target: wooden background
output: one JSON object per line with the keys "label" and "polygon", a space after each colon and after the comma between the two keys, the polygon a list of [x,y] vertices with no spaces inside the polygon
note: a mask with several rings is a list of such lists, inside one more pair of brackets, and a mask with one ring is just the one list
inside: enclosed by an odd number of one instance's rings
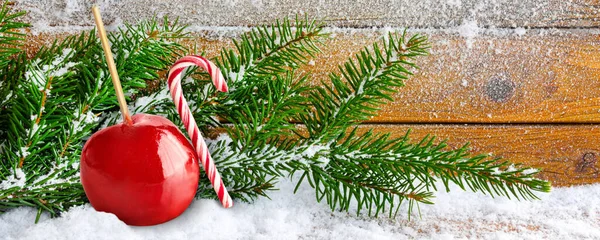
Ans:
{"label": "wooden background", "polygon": [[[451,146],[459,146],[468,141],[476,152],[492,152],[496,155],[543,169],[542,177],[553,182],[554,187],[599,182],[600,132],[600,22],[600,0],[553,0],[547,1],[525,0],[379,0],[337,1],[315,0],[297,1],[279,0],[273,1],[251,0],[210,1],[184,0],[132,0],[110,1],[95,1],[101,7],[106,23],[114,27],[124,22],[134,23],[155,15],[179,16],[182,22],[191,25],[190,30],[196,32],[198,46],[212,56],[222,47],[231,45],[229,38],[243,33],[245,27],[268,23],[283,17],[303,14],[324,20],[334,33],[322,55],[314,60],[316,65],[305,68],[318,78],[323,77],[365,45],[375,42],[386,31],[408,27],[414,32],[428,35],[433,46],[430,56],[418,59],[421,69],[395,97],[396,101],[383,109],[378,116],[364,126],[401,135],[411,127],[415,139],[430,133],[448,139]],[[30,49],[75,31],[89,28],[94,24],[89,10],[94,1],[70,0],[60,1],[18,0],[13,2],[16,8],[29,11],[27,20],[34,24],[28,44]]]}

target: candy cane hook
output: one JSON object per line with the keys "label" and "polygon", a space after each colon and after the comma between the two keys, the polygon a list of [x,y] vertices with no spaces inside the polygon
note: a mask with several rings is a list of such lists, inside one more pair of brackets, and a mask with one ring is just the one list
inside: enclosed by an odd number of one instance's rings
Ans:
{"label": "candy cane hook", "polygon": [[171,68],[168,75],[168,84],[171,95],[183,123],[186,128],[206,173],[224,208],[228,208],[233,206],[232,200],[225,187],[221,177],[208,150],[207,146],[204,140],[188,105],[183,95],[181,84],[181,77],[183,70],[191,66],[198,66],[207,71],[210,75],[213,83],[216,87],[218,91],[227,92],[228,88],[224,79],[218,67],[208,60],[200,56],[185,56],[176,62]]}

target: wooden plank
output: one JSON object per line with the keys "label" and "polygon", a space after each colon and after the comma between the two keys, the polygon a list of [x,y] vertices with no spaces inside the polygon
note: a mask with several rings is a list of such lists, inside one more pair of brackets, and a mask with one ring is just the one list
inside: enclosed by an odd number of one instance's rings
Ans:
{"label": "wooden plank", "polygon": [[474,153],[492,153],[496,156],[502,157],[516,163],[522,163],[529,166],[544,169],[540,174],[541,178],[551,181],[554,186],[565,186],[594,183],[600,182],[600,165],[597,160],[600,156],[600,126],[596,125],[501,125],[497,124],[489,125],[462,125],[446,124],[442,125],[432,124],[398,125],[364,125],[363,128],[376,128],[377,131],[388,132],[397,137],[403,136],[410,127],[412,129],[411,140],[418,141],[428,134],[436,135],[441,139],[448,139],[449,146],[454,148],[462,146],[465,142],[470,142]]}
{"label": "wooden plank", "polygon": [[597,35],[579,34],[559,36],[547,36],[534,34],[523,36],[483,36],[474,38],[472,47],[468,46],[470,40],[459,37],[433,34],[431,40],[433,46],[432,55],[419,62],[422,68],[395,97],[397,101],[387,106],[380,114],[379,121],[402,122],[479,122],[546,123],[583,122],[596,123],[600,122],[600,69],[598,65],[600,54]]}
{"label": "wooden plank", "polygon": [[[548,34],[532,31],[522,36],[512,34],[504,35],[484,35],[468,38],[437,32],[427,33],[433,46],[430,56],[420,58],[417,62],[421,68],[394,97],[396,101],[383,107],[378,116],[370,121],[375,122],[400,123],[424,122],[437,123],[445,122],[452,123],[600,123],[600,55],[597,35],[579,32]],[[368,33],[338,34],[326,43],[328,47],[323,47],[323,53],[315,61],[315,66],[307,66],[304,70],[312,72],[315,79],[326,78],[328,73],[337,70],[336,66],[352,56],[363,47],[377,40],[378,34]],[[213,57],[222,46],[227,45],[227,41],[198,39],[198,46]]]}
{"label": "wooden plank", "polygon": [[[371,122],[390,123],[582,123],[600,123],[600,49],[597,35],[582,31],[560,31],[556,33],[541,31],[530,31],[522,35],[508,33],[483,34],[467,38],[451,34],[436,31],[423,33],[429,35],[433,47],[430,56],[419,58],[417,62],[421,68],[394,97],[396,101],[385,106]],[[328,73],[337,70],[336,66],[352,56],[363,47],[377,40],[382,33],[368,30],[352,33],[336,32],[319,57],[314,59],[315,65],[304,68],[304,72],[311,72],[315,79],[325,79]],[[221,48],[231,46],[231,41],[226,38],[198,37],[193,41],[201,51],[206,51],[208,56],[215,56]],[[28,50],[33,53],[36,48],[57,36],[53,34],[43,34],[29,37]],[[204,36],[230,35],[230,32],[211,31],[197,34]]]}
{"label": "wooden plank", "polygon": [[[277,19],[298,14],[304,14],[319,19],[323,19],[333,26],[358,27],[391,26],[426,28],[452,28],[471,21],[477,22],[480,26],[505,28],[522,27],[538,28],[557,27],[600,27],[600,16],[598,0],[552,0],[548,1],[528,0],[386,0],[374,1],[370,0],[340,1],[306,0],[302,1],[280,0],[269,1],[255,0],[205,1],[189,0],[123,0],[121,1],[104,1],[100,3],[106,24],[125,22],[135,23],[140,20],[149,18],[154,15],[180,17],[183,22],[195,26],[244,26],[270,23]],[[61,27],[65,29],[81,26],[92,26],[93,22],[89,10],[95,1],[79,0],[61,1],[39,0],[15,0],[14,4],[17,8],[31,12],[27,19],[39,27]]]}
{"label": "wooden plank", "polygon": [[[600,153],[600,126],[577,124],[522,124],[512,125],[487,123],[543,123],[598,122],[598,114],[600,83],[597,79],[600,71],[597,36],[589,33],[576,31],[561,31],[556,34],[530,31],[524,35],[489,35],[483,34],[467,38],[441,32],[429,32],[433,44],[432,55],[419,60],[422,68],[396,96],[398,100],[386,108],[375,121],[396,123],[409,122],[413,123],[458,122],[486,123],[469,125],[455,124],[371,124],[363,127],[372,127],[400,136],[409,128],[414,128],[412,139],[419,139],[429,132],[444,139],[449,137],[451,146],[456,147],[470,140],[475,152],[493,152],[512,161],[543,168],[542,178],[553,181],[555,187],[598,182],[599,166],[597,160]],[[314,72],[315,78],[325,77],[335,66],[364,46],[375,40],[379,33],[368,31],[353,33],[338,32],[327,42],[331,47],[323,48],[324,53],[315,60],[316,64],[302,70]],[[505,101],[496,93],[490,95],[485,89],[494,77],[506,77],[513,83],[514,91]],[[226,39],[200,37],[195,40],[200,50],[206,51],[209,56],[214,56],[220,48],[232,44]],[[28,43],[28,51],[33,52],[41,45],[49,43],[51,39],[64,37],[64,34],[43,34],[30,37]],[[205,37],[231,33],[210,32],[200,34]]]}

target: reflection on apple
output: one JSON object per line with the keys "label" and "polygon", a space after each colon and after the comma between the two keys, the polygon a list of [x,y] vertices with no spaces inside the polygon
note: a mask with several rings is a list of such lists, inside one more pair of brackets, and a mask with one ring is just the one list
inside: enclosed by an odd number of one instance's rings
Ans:
{"label": "reflection on apple", "polygon": [[199,172],[198,160],[192,145],[176,126],[170,121],[164,117],[146,114],[137,114],[132,117],[132,124],[122,123],[105,128],[93,134],[84,146],[81,157],[81,180],[86,194],[92,206],[98,211],[113,213],[120,219],[130,225],[145,226],[163,223],[172,219],[184,212],[194,198],[198,184]]}

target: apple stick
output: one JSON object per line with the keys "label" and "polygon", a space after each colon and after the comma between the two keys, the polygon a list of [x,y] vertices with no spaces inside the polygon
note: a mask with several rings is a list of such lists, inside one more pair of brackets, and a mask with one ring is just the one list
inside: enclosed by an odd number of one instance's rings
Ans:
{"label": "apple stick", "polygon": [[124,121],[125,124],[131,125],[132,123],[131,117],[129,113],[127,105],[122,88],[121,84],[113,57],[104,26],[100,13],[98,6],[93,6],[92,11],[98,31],[102,45],[105,55],[114,88],[116,92],[117,98]]}

